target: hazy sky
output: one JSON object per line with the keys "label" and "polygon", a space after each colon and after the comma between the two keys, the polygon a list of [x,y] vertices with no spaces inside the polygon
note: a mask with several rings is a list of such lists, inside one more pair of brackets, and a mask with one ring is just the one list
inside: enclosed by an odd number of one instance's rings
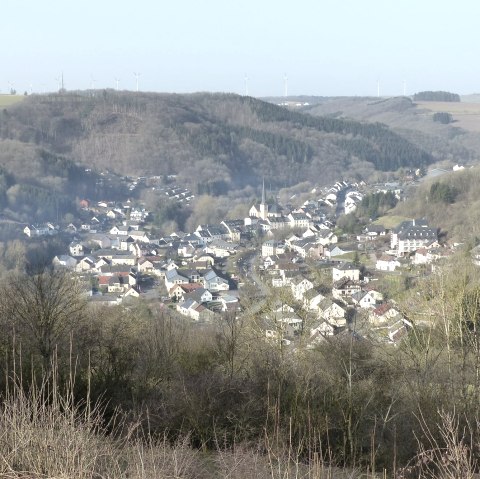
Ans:
{"label": "hazy sky", "polygon": [[476,0],[310,0],[130,0],[0,0],[0,92],[5,93],[11,84],[19,91],[52,91],[57,89],[57,79],[63,70],[66,89],[115,88],[117,77],[119,89],[135,90],[134,72],[139,72],[139,90],[175,92],[214,91],[245,92],[245,75],[248,75],[248,93],[253,96],[284,95],[284,75],[287,75],[289,95],[376,95],[379,80],[381,95],[402,95],[405,80],[408,94],[422,90],[447,90],[462,94],[480,92],[480,2]]}

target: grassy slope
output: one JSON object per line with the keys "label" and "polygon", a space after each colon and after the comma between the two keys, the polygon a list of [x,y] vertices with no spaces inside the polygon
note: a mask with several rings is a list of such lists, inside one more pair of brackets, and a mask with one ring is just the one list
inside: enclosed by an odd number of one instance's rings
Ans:
{"label": "grassy slope", "polygon": [[[423,182],[416,190],[410,199],[397,205],[387,216],[380,218],[378,222],[385,225],[397,225],[403,218],[427,218],[432,226],[440,227],[442,231],[447,233],[449,239],[462,242],[469,241],[473,238],[480,238],[480,191],[478,187],[480,180],[480,166],[470,169],[451,173]],[[429,199],[431,185],[435,182],[445,183],[459,191],[453,204],[435,203]]]}
{"label": "grassy slope", "polygon": [[427,111],[432,115],[436,112],[448,112],[453,116],[454,122],[453,126],[461,128],[467,131],[476,133],[480,132],[480,103],[450,102],[416,102],[418,109],[423,109]]}
{"label": "grassy slope", "polygon": [[384,216],[379,218],[373,223],[375,224],[384,226],[386,229],[390,229],[394,228],[400,224],[402,222],[408,219],[410,219],[405,216],[395,215],[386,215]]}

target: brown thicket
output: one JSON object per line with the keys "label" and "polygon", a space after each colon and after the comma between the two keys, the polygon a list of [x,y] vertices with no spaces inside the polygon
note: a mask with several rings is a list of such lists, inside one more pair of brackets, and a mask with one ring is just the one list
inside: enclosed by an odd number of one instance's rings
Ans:
{"label": "brown thicket", "polygon": [[[9,473],[68,474],[61,469],[47,469],[46,461],[52,460],[57,468],[63,456],[42,459],[42,464],[32,463],[36,449],[48,455],[49,445],[59,452],[67,442],[76,450],[93,445],[95,450],[61,454],[79,456],[94,468],[104,466],[89,454],[109,456],[118,477],[122,474],[115,469],[121,463],[135,477],[148,477],[151,471],[176,464],[185,471],[172,477],[336,477],[368,470],[371,477],[392,477],[395,470],[398,477],[463,477],[458,474],[477,473],[480,382],[480,345],[477,326],[480,315],[479,273],[467,261],[457,257],[457,266],[446,267],[411,287],[411,295],[399,306],[415,327],[399,346],[374,344],[349,333],[328,338],[311,349],[285,347],[280,341],[267,342],[257,326],[257,310],[250,307],[242,318],[227,316],[209,324],[190,324],[172,314],[141,303],[124,308],[92,309],[63,289],[61,296],[43,288],[61,277],[22,278],[2,287],[1,377],[4,390],[9,391],[14,378],[17,390],[2,397],[4,420],[20,425],[25,431],[14,436],[19,440],[29,431],[44,430],[36,442],[25,437],[24,447],[12,447],[11,427],[2,427],[3,453]],[[52,439],[54,429],[73,435],[70,439]],[[113,426],[122,411],[122,431]],[[442,475],[431,475],[440,470],[439,460],[445,460]],[[104,447],[113,450],[113,458],[102,452]],[[88,412],[96,412],[91,426]],[[16,284],[17,296],[8,291]],[[69,430],[60,424],[68,418]],[[66,461],[73,468],[74,459]]]}

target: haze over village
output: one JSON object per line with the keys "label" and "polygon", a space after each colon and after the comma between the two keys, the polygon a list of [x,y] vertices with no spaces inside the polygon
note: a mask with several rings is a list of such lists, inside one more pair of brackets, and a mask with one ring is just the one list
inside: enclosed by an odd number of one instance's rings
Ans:
{"label": "haze over village", "polygon": [[328,4],[305,0],[289,6],[271,2],[155,2],[143,0],[129,6],[113,1],[72,3],[5,0],[2,5],[0,101],[0,479],[60,478],[65,479],[472,479],[480,477],[480,79],[478,31],[479,3],[345,1]]}
{"label": "haze over village", "polygon": [[[264,301],[266,310],[273,307],[268,303],[270,292],[279,298],[272,311],[265,311],[257,326],[268,339],[293,348],[298,341],[314,344],[328,336],[352,329],[351,320],[355,318],[355,332],[363,331],[368,337],[394,344],[406,333],[411,325],[395,306],[395,298],[384,302],[384,281],[398,280],[402,271],[421,266],[424,271],[431,271],[432,265],[453,255],[457,244],[439,244],[439,227],[430,227],[425,219],[405,220],[396,227],[387,229],[382,224],[368,224],[356,235],[340,235],[336,224],[338,217],[352,214],[364,198],[386,198],[393,204],[404,198],[403,182],[395,182],[369,186],[364,182],[352,183],[342,180],[330,186],[314,188],[310,193],[311,198],[300,205],[267,203],[264,181],[260,201],[251,206],[245,218],[225,219],[215,224],[199,224],[193,231],[172,231],[169,235],[161,236],[151,234],[151,213],[142,204],[131,199],[121,202],[103,200],[94,204],[87,199],[78,201],[83,220],[61,225],[51,223],[26,225],[23,231],[31,242],[57,235],[63,236],[69,248],[53,257],[52,266],[74,272],[79,278],[90,301],[97,304],[116,305],[132,299],[145,298],[176,310],[180,315],[198,322],[212,321],[215,316],[227,312],[239,313],[247,309],[253,297]],[[186,187],[176,184],[174,176],[167,179],[169,187],[147,186],[161,182],[159,177],[125,178],[129,191],[154,188],[170,202],[195,202],[195,196]]]}

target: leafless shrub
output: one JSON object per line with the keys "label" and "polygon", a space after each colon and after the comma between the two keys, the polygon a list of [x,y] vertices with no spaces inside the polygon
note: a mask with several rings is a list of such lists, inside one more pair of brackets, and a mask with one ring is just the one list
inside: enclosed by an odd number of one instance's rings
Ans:
{"label": "leafless shrub", "polygon": [[148,439],[144,440],[140,438],[134,441],[130,441],[123,450],[121,458],[127,465],[124,472],[124,477],[135,479],[166,478],[199,479],[207,479],[213,476],[206,466],[206,462],[202,459],[199,451],[191,447],[189,437],[185,436],[170,444],[166,437],[159,440]]}
{"label": "leafless shrub", "polygon": [[437,426],[437,431],[431,431],[422,415],[419,419],[425,439],[424,441],[418,440],[418,453],[410,464],[397,473],[396,478],[401,479],[413,478],[417,479],[474,479],[480,477],[475,472],[478,468],[477,461],[470,445],[474,444],[472,430],[467,426],[461,426],[459,417],[453,412],[439,411],[440,420]]}
{"label": "leafless shrub", "polygon": [[101,422],[101,415],[99,409],[85,410],[72,404],[71,397],[63,397],[55,393],[49,393],[45,383],[45,388],[33,389],[27,394],[20,387],[16,387],[3,403],[0,410],[0,477],[21,477],[28,474],[32,477],[75,477],[79,479],[97,477],[110,477],[119,476],[116,445],[105,435]]}

